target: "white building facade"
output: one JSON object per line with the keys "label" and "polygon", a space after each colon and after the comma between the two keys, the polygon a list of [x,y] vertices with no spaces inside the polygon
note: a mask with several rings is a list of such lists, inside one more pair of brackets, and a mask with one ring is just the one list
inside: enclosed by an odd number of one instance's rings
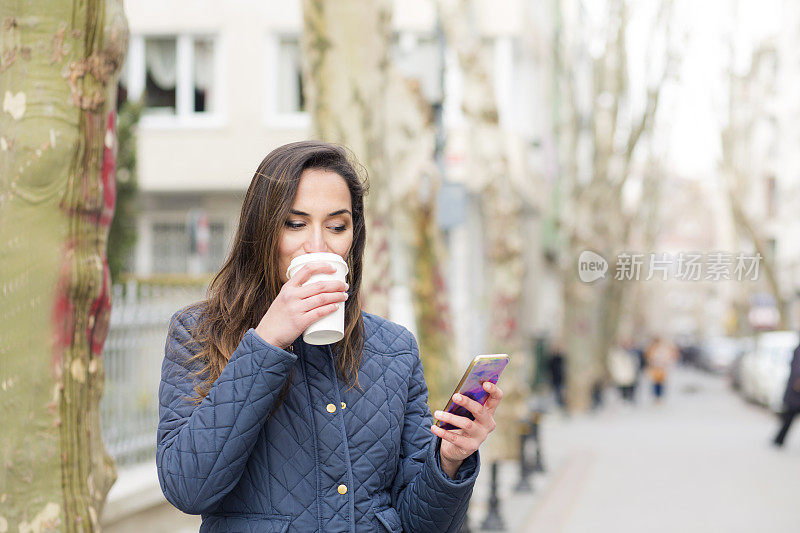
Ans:
{"label": "white building facade", "polygon": [[[302,24],[300,2],[243,0],[223,3],[192,0],[140,0],[126,5],[132,35],[120,87],[129,100],[145,99],[146,106],[138,131],[138,176],[140,211],[133,270],[139,277],[167,274],[206,275],[218,270],[229,248],[244,195],[259,161],[276,146],[308,138],[310,121],[303,107],[299,38]],[[544,269],[538,232],[540,215],[549,200],[549,188],[556,178],[554,163],[546,161],[555,154],[548,114],[542,114],[551,86],[549,79],[551,7],[519,0],[479,3],[479,27],[484,44],[492,49],[495,87],[501,124],[508,133],[509,145],[520,180],[530,180],[532,192],[526,200],[526,233],[532,235],[526,259],[531,269]],[[397,0],[393,14],[395,38],[392,50],[393,65],[406,76],[417,78],[428,102],[445,106],[443,129],[450,142],[458,136],[461,93],[457,60],[441,48],[434,0]],[[450,258],[448,269],[454,285],[452,307],[460,354],[481,350],[485,318],[476,311],[485,300],[481,291],[483,275],[473,256],[482,256],[474,227],[480,227],[478,200],[463,194],[466,185],[457,166],[457,147],[447,153],[444,178],[449,185],[440,203],[442,209],[452,211],[446,232]],[[526,280],[525,315],[531,319],[523,325],[526,336],[546,335],[558,326],[558,293],[554,276],[533,276]]]}

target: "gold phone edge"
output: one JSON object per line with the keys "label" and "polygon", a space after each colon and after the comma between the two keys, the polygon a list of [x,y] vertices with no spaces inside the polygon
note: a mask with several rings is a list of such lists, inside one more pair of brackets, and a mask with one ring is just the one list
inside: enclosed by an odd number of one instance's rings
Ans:
{"label": "gold phone edge", "polygon": [[[453,403],[452,396],[459,391],[476,364],[488,359],[501,359],[506,358],[510,364],[510,356],[507,354],[482,354],[474,357],[467,369],[463,374],[461,379],[456,387],[449,397],[448,401],[443,411],[447,411]],[[441,427],[442,421],[436,418],[436,426]]]}

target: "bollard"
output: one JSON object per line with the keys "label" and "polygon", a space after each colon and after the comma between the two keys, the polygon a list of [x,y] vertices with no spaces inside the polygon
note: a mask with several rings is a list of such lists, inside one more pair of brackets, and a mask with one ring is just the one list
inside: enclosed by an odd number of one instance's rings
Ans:
{"label": "bollard", "polygon": [[520,478],[515,488],[515,492],[524,492],[528,493],[533,492],[533,487],[528,478],[532,472],[530,465],[530,461],[527,460],[526,447],[527,441],[531,433],[530,425],[523,422],[520,426],[520,445],[519,464]]}
{"label": "bollard", "polygon": [[481,525],[481,529],[491,531],[505,531],[505,525],[500,514],[499,501],[497,491],[498,485],[497,481],[498,465],[498,461],[493,461],[491,469],[491,481],[488,514]]}
{"label": "bollard", "polygon": [[536,472],[543,473],[546,471],[543,460],[541,447],[540,430],[540,421],[542,413],[537,411],[532,414],[532,436],[535,446],[535,457],[533,469]]}

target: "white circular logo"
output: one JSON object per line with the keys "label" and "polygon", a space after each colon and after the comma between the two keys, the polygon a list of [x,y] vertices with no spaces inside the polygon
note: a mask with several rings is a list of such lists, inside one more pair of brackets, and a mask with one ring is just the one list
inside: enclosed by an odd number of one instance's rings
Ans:
{"label": "white circular logo", "polygon": [[586,250],[581,253],[578,259],[578,274],[581,281],[589,283],[605,277],[605,274],[608,269],[608,262],[601,256],[593,251]]}

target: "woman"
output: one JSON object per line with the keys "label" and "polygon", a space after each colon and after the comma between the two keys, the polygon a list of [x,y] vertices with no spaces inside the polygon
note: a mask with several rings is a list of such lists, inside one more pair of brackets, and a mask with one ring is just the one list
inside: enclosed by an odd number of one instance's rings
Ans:
{"label": "woman", "polygon": [[[282,146],[268,155],[256,171],[244,201],[238,229],[229,258],[210,285],[208,299],[173,316],[162,369],[157,457],[159,479],[166,498],[184,512],[203,515],[202,531],[457,531],[463,522],[479,465],[478,448],[495,426],[493,416],[503,394],[496,385],[484,384],[490,396],[485,406],[456,394],[454,401],[472,411],[475,421],[436,411],[436,417],[461,429],[446,431],[434,426],[426,401],[428,396],[415,338],[401,326],[360,310],[360,292],[365,234],[363,197],[366,190],[343,148],[320,142],[301,142]],[[285,271],[293,258],[311,252],[333,252],[346,259],[349,269],[347,282],[318,282],[303,286],[313,273],[333,271],[333,267],[309,263],[288,280]],[[345,338],[331,346],[315,346],[304,343],[301,334],[312,323],[341,305],[345,306]]]}
{"label": "woman", "polygon": [[645,358],[649,374],[653,384],[653,395],[658,403],[662,400],[667,379],[670,370],[679,357],[676,349],[671,343],[656,336],[650,344],[645,353]]}
{"label": "woman", "polygon": [[633,403],[636,400],[634,396],[638,371],[638,361],[634,359],[635,356],[629,351],[628,344],[623,345],[616,344],[610,349],[607,361],[607,365],[609,373],[623,400]]}

